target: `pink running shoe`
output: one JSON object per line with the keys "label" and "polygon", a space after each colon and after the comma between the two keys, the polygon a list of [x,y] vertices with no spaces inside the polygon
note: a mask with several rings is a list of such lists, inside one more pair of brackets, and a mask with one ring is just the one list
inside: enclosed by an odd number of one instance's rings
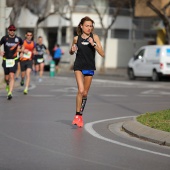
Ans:
{"label": "pink running shoe", "polygon": [[80,117],[79,115],[79,120],[77,126],[79,127],[83,127],[84,124],[82,114]]}
{"label": "pink running shoe", "polygon": [[75,115],[72,123],[73,125],[77,125],[79,120],[79,115]]}
{"label": "pink running shoe", "polygon": [[79,127],[83,127],[84,123],[83,122],[83,117],[80,115],[75,115],[74,119],[73,120],[72,124],[77,125]]}

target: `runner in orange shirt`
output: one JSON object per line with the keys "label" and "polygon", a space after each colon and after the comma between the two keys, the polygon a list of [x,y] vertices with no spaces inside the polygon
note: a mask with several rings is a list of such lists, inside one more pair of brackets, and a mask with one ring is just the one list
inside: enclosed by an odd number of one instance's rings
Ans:
{"label": "runner in orange shirt", "polygon": [[35,43],[32,39],[33,37],[33,32],[31,31],[27,31],[25,37],[26,35],[26,39],[23,41],[22,52],[20,54],[21,73],[21,86],[24,86],[24,80],[26,75],[25,88],[23,92],[25,94],[29,93],[28,92],[28,90],[30,82],[30,75],[32,70],[33,58],[34,54],[36,54]]}

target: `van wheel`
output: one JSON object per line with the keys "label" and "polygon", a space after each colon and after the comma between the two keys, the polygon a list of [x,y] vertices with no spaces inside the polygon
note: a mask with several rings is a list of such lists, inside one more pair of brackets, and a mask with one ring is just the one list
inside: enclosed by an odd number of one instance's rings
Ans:
{"label": "van wheel", "polygon": [[157,72],[156,71],[155,69],[152,74],[152,81],[159,81],[159,76]]}
{"label": "van wheel", "polygon": [[130,80],[135,80],[135,77],[133,69],[128,69],[128,76]]}

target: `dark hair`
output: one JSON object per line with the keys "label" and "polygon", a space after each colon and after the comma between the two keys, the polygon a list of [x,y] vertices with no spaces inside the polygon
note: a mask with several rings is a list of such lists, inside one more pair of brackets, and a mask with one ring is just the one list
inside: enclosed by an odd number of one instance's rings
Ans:
{"label": "dark hair", "polygon": [[27,29],[26,34],[28,33],[32,33],[33,36],[33,31],[29,30],[28,31]]}
{"label": "dark hair", "polygon": [[31,33],[32,35],[31,41],[32,40],[33,42],[34,38],[33,31],[29,30],[27,30],[25,35],[25,37],[27,33]]}
{"label": "dark hair", "polygon": [[42,38],[42,36],[38,36],[38,40],[40,38]]}
{"label": "dark hair", "polygon": [[[77,28],[77,34],[80,35],[82,34],[82,30],[81,25],[83,25],[85,21],[91,21],[94,29],[94,23],[95,25],[94,21],[89,17],[87,16],[83,18],[82,18]],[[93,30],[92,29],[92,31],[93,31]]]}

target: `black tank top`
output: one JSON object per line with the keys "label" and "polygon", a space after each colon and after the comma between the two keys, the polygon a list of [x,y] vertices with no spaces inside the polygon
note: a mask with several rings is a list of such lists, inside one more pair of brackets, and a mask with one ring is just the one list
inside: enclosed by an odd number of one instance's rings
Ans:
{"label": "black tank top", "polygon": [[[75,61],[74,64],[74,71],[77,70],[96,70],[95,63],[95,48],[92,46],[91,45],[87,40],[88,39],[83,39],[80,34],[78,37],[77,44],[76,44],[78,48]],[[89,34],[91,35],[89,36],[93,38],[93,34]]]}

